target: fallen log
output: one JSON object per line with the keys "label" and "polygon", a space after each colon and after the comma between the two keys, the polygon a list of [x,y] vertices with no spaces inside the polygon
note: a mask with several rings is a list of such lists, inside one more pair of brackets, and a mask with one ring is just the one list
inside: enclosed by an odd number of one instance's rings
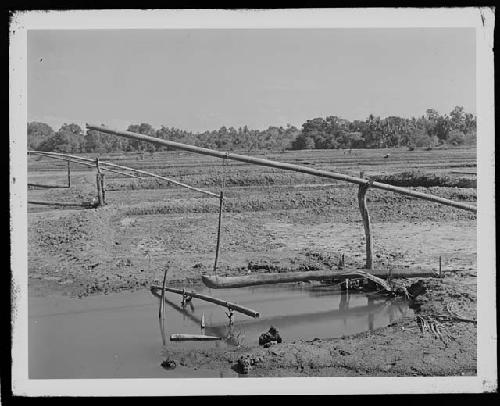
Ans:
{"label": "fallen log", "polygon": [[190,334],[172,334],[170,337],[170,341],[215,341],[223,339],[221,337],[204,335]]}
{"label": "fallen log", "polygon": [[196,298],[225,307],[229,309],[255,318],[259,318],[259,313],[253,310],[237,304],[216,298],[206,295],[200,294],[196,292],[192,291],[187,291],[182,289],[178,289],[169,287],[162,288],[161,286],[156,285],[152,285],[150,290],[158,290],[162,291],[163,289],[166,291],[189,297]]}
{"label": "fallen log", "polygon": [[328,270],[320,271],[295,272],[285,273],[271,273],[242,276],[228,277],[222,277],[214,275],[202,275],[202,281],[208,287],[217,289],[220,288],[235,288],[259,285],[268,284],[274,284],[295,282],[315,280],[321,280],[337,278],[348,279],[363,277],[372,281],[380,286],[387,291],[392,291],[391,287],[386,281],[381,278],[360,270],[351,271],[335,272]]}
{"label": "fallen log", "polygon": [[55,185],[57,184],[52,185],[38,184],[32,183],[28,183],[28,187],[48,188],[68,188],[68,186],[66,185]]}

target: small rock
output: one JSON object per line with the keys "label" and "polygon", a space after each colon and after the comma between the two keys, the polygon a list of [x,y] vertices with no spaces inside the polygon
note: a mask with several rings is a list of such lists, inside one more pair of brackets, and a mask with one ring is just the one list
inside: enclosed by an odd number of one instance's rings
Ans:
{"label": "small rock", "polygon": [[248,355],[246,356],[241,356],[238,360],[237,365],[237,369],[240,374],[248,374],[249,372],[252,368],[251,361]]}
{"label": "small rock", "polygon": [[[268,332],[263,333],[259,338],[259,345],[263,345],[264,346],[269,343],[273,342],[274,344],[282,342],[282,339],[278,331],[275,327],[271,326]],[[269,346],[273,345],[273,344],[269,344]],[[264,347],[267,348],[269,347]]]}
{"label": "small rock", "polygon": [[162,362],[161,365],[164,369],[172,369],[176,368],[176,362],[173,360],[166,360]]}

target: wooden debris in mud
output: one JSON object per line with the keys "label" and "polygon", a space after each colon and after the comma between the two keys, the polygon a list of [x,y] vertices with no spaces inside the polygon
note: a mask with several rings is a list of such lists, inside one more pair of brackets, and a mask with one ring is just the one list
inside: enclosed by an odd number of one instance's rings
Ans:
{"label": "wooden debris in mud", "polygon": [[247,315],[255,318],[259,318],[259,313],[253,310],[243,306],[230,302],[220,299],[205,295],[192,291],[187,291],[184,289],[179,289],[168,287],[161,287],[157,285],[152,285],[151,288],[152,291],[157,290],[162,290],[178,294],[183,296],[187,295],[189,297],[196,298],[228,308],[231,311],[236,311]]}
{"label": "wooden debris in mud", "polygon": [[28,188],[67,188],[69,187],[65,185],[49,184],[44,184],[28,183]]}
{"label": "wooden debris in mud", "polygon": [[444,338],[440,329],[440,325],[438,321],[430,316],[426,316],[418,315],[416,319],[419,326],[424,337],[428,330],[435,338],[438,338],[444,342]]}
{"label": "wooden debris in mud", "polygon": [[453,320],[458,321],[466,322],[477,323],[477,320],[467,318],[459,314],[451,309],[451,305],[449,302],[446,307],[447,310],[450,315],[452,316]]}

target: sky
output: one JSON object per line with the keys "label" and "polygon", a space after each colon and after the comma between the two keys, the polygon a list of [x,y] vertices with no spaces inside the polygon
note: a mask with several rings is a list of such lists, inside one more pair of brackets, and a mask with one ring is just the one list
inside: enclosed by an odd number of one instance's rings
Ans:
{"label": "sky", "polygon": [[44,121],[57,130],[64,123],[74,122],[82,126],[86,123],[101,124],[125,130],[129,124],[146,122],[159,129],[161,125],[193,131],[213,130],[225,126],[259,129],[290,124],[299,127],[308,119],[333,115],[352,120],[364,120],[370,114],[383,117],[394,115],[403,117],[422,116],[428,108],[435,108],[440,114],[449,113],[457,104],[476,115],[476,83],[475,32],[473,28],[408,28],[404,29],[268,29],[128,30],[29,30],[28,35],[28,121]]}

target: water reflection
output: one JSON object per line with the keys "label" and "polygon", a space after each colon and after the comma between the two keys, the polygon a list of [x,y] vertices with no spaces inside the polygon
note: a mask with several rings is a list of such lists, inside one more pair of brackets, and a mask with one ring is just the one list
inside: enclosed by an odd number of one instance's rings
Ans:
{"label": "water reflection", "polygon": [[[29,298],[29,379],[72,378],[124,378],[163,377],[167,373],[169,377],[220,376],[219,370],[194,370],[180,365],[167,372],[161,368],[159,356],[176,347],[189,350],[240,345],[257,345],[259,336],[272,325],[278,329],[285,343],[296,339],[307,340],[354,334],[387,325],[410,311],[405,300],[388,300],[382,297],[369,297],[351,290],[347,292],[338,292],[330,286],[325,288],[312,285],[292,286],[276,286],[252,288],[213,290],[213,295],[252,308],[261,313],[261,318],[253,319],[236,312],[234,324],[229,326],[225,308],[196,299],[182,307],[180,296],[167,294],[165,302],[165,333],[177,333],[200,334],[203,314],[205,319],[205,334],[221,337],[220,341],[202,342],[170,342],[167,334],[166,347],[161,346],[162,340],[158,330],[158,312],[159,296],[152,296],[149,290],[77,299],[61,297]],[[208,290],[200,288],[200,293]]]}
{"label": "water reflection", "polygon": [[[243,319],[231,324],[227,318],[223,323],[220,316],[227,313],[223,307],[211,306],[211,312],[204,302],[182,306],[165,297],[166,304],[182,316],[183,320],[188,319],[196,326],[201,326],[201,318],[196,315],[196,306],[202,307],[208,314],[209,321],[201,333],[221,337],[225,345],[241,345],[246,335],[250,337],[252,342],[261,333],[268,330],[270,325],[274,325],[297,338],[307,339],[317,329],[319,334],[324,331],[325,337],[333,337],[365,330],[373,331],[377,327],[391,323],[399,316],[403,315],[407,308],[406,304],[383,297],[367,296],[354,292],[344,290],[337,294],[331,289],[324,289],[320,295],[326,302],[321,306],[315,306],[305,302],[291,292],[304,289],[294,286],[287,290],[257,289],[248,289],[257,297],[254,304],[260,306],[258,309],[265,316],[259,319],[250,319],[238,314]],[[286,306],[281,306],[281,312],[277,309],[280,295]],[[316,296],[318,291],[309,289],[306,296]],[[336,323],[340,321],[344,326],[339,333]],[[338,299],[338,304],[336,308],[331,305]],[[160,294],[154,293],[156,297],[161,298]],[[277,291],[282,293],[277,296]],[[221,342],[215,345],[220,346]]]}

